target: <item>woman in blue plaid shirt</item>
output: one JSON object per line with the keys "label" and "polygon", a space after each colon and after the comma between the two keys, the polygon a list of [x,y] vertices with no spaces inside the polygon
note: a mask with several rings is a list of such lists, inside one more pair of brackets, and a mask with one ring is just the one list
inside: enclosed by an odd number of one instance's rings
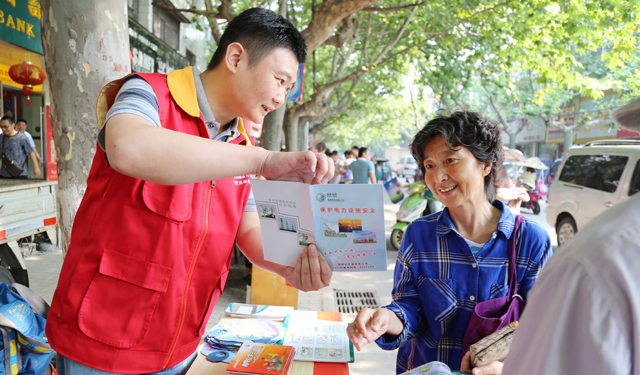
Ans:
{"label": "woman in blue plaid shirt", "polygon": [[[401,373],[432,361],[442,361],[457,371],[461,366],[463,341],[475,303],[506,296],[508,292],[508,240],[513,233],[515,218],[507,206],[496,198],[495,179],[503,158],[500,128],[474,112],[457,111],[449,116],[440,116],[430,121],[416,136],[412,145],[412,152],[423,174],[425,182],[436,198],[446,206],[443,211],[414,221],[406,230],[396,263],[391,304],[382,308],[361,310],[348,329],[349,336],[358,350],[374,340],[384,350],[398,349],[396,372]],[[539,272],[552,254],[550,238],[545,230],[533,221],[524,219],[517,242],[517,269],[519,294],[525,299]],[[474,375],[501,373],[503,363],[496,362],[473,369]]]}

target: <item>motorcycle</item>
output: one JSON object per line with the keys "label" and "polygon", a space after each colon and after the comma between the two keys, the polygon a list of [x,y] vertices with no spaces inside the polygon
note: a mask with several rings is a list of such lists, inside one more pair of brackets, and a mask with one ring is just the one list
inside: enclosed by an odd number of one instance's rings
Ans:
{"label": "motorcycle", "polygon": [[523,202],[521,207],[531,209],[536,216],[540,213],[540,201],[544,201],[548,195],[549,190],[542,177],[543,174],[538,172],[549,168],[541,162],[537,157],[533,157],[526,160],[523,167],[533,168],[536,172],[536,186],[532,186],[530,183],[522,182],[521,185],[526,188],[530,199],[528,202]]}
{"label": "motorcycle", "polygon": [[548,188],[546,184],[545,185],[541,178],[537,180],[537,188],[526,183],[522,183],[522,186],[526,188],[529,196],[529,201],[522,203],[521,207],[531,209],[535,215],[539,214],[541,209],[539,201],[544,201],[548,195]]}
{"label": "motorcycle", "polygon": [[399,250],[406,229],[411,222],[423,216],[442,210],[443,206],[433,195],[431,191],[423,184],[414,183],[409,186],[407,196],[402,203],[396,215],[397,221],[393,227],[391,232],[390,241],[394,249]]}

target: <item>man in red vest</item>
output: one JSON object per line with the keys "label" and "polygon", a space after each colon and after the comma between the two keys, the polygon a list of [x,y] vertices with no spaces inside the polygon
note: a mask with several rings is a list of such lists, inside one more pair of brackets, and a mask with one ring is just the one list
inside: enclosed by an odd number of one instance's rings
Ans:
{"label": "man in red vest", "polygon": [[225,284],[235,240],[252,263],[282,276],[293,286],[306,292],[329,285],[332,275],[331,268],[313,245],[304,250],[294,268],[267,262],[263,258],[258,215],[251,203],[250,175],[257,174],[273,179],[325,184],[334,174],[334,167],[325,156],[307,151],[295,153],[270,152],[253,146],[241,123],[243,118],[259,124],[269,112],[283,105],[288,90],[295,84],[298,67],[306,58],[306,46],[300,33],[285,19],[268,10],[256,8],[242,13],[229,23],[207,70],[201,74],[193,66],[167,74],[135,74],[107,84],[99,96],[97,107],[98,122],[101,126],[97,150],[87,182],[87,188],[75,219],[70,243],[48,318],[47,335],[53,348],[58,352],[58,370],[62,375],[118,373],[174,375],[185,372],[191,363],[210,314]]}

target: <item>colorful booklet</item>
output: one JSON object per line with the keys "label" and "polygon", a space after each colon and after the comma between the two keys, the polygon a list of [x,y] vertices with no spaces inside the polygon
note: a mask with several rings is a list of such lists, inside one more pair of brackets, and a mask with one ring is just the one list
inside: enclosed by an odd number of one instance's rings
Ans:
{"label": "colorful booklet", "polygon": [[226,370],[232,374],[262,374],[285,375],[289,373],[292,365],[295,351],[293,347],[280,345],[245,342],[234,356]]}
{"label": "colorful booklet", "polygon": [[306,246],[313,243],[325,257],[334,272],[377,271],[387,270],[386,244],[384,220],[383,189],[382,184],[350,184],[308,185],[301,183],[255,180],[251,180],[252,187],[260,219],[262,241],[265,260],[291,267],[295,266],[297,258]]}
{"label": "colorful booklet", "polygon": [[242,318],[255,318],[273,320],[282,321],[286,316],[286,315],[294,311],[294,308],[290,306],[276,306],[260,305],[236,303],[230,303],[225,312],[225,314],[231,317]]}
{"label": "colorful booklet", "polygon": [[401,374],[399,375],[455,375],[472,374],[468,372],[458,371],[452,371],[445,363],[434,361],[423,365]]}
{"label": "colorful booklet", "polygon": [[318,312],[314,311],[295,311],[287,316],[284,324],[287,329],[287,332],[282,344],[292,346],[296,348],[295,360],[303,361],[324,362],[337,362],[350,363],[354,362],[354,348],[352,343],[349,339],[346,330],[348,323],[336,321],[330,321],[318,319]]}

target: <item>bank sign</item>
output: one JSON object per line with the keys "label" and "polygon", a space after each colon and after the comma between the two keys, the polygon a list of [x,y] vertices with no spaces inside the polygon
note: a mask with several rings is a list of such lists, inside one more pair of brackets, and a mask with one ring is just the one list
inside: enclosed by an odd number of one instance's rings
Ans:
{"label": "bank sign", "polygon": [[0,0],[0,39],[19,46],[42,55],[43,51],[40,35],[40,31],[41,7],[40,0]]}

